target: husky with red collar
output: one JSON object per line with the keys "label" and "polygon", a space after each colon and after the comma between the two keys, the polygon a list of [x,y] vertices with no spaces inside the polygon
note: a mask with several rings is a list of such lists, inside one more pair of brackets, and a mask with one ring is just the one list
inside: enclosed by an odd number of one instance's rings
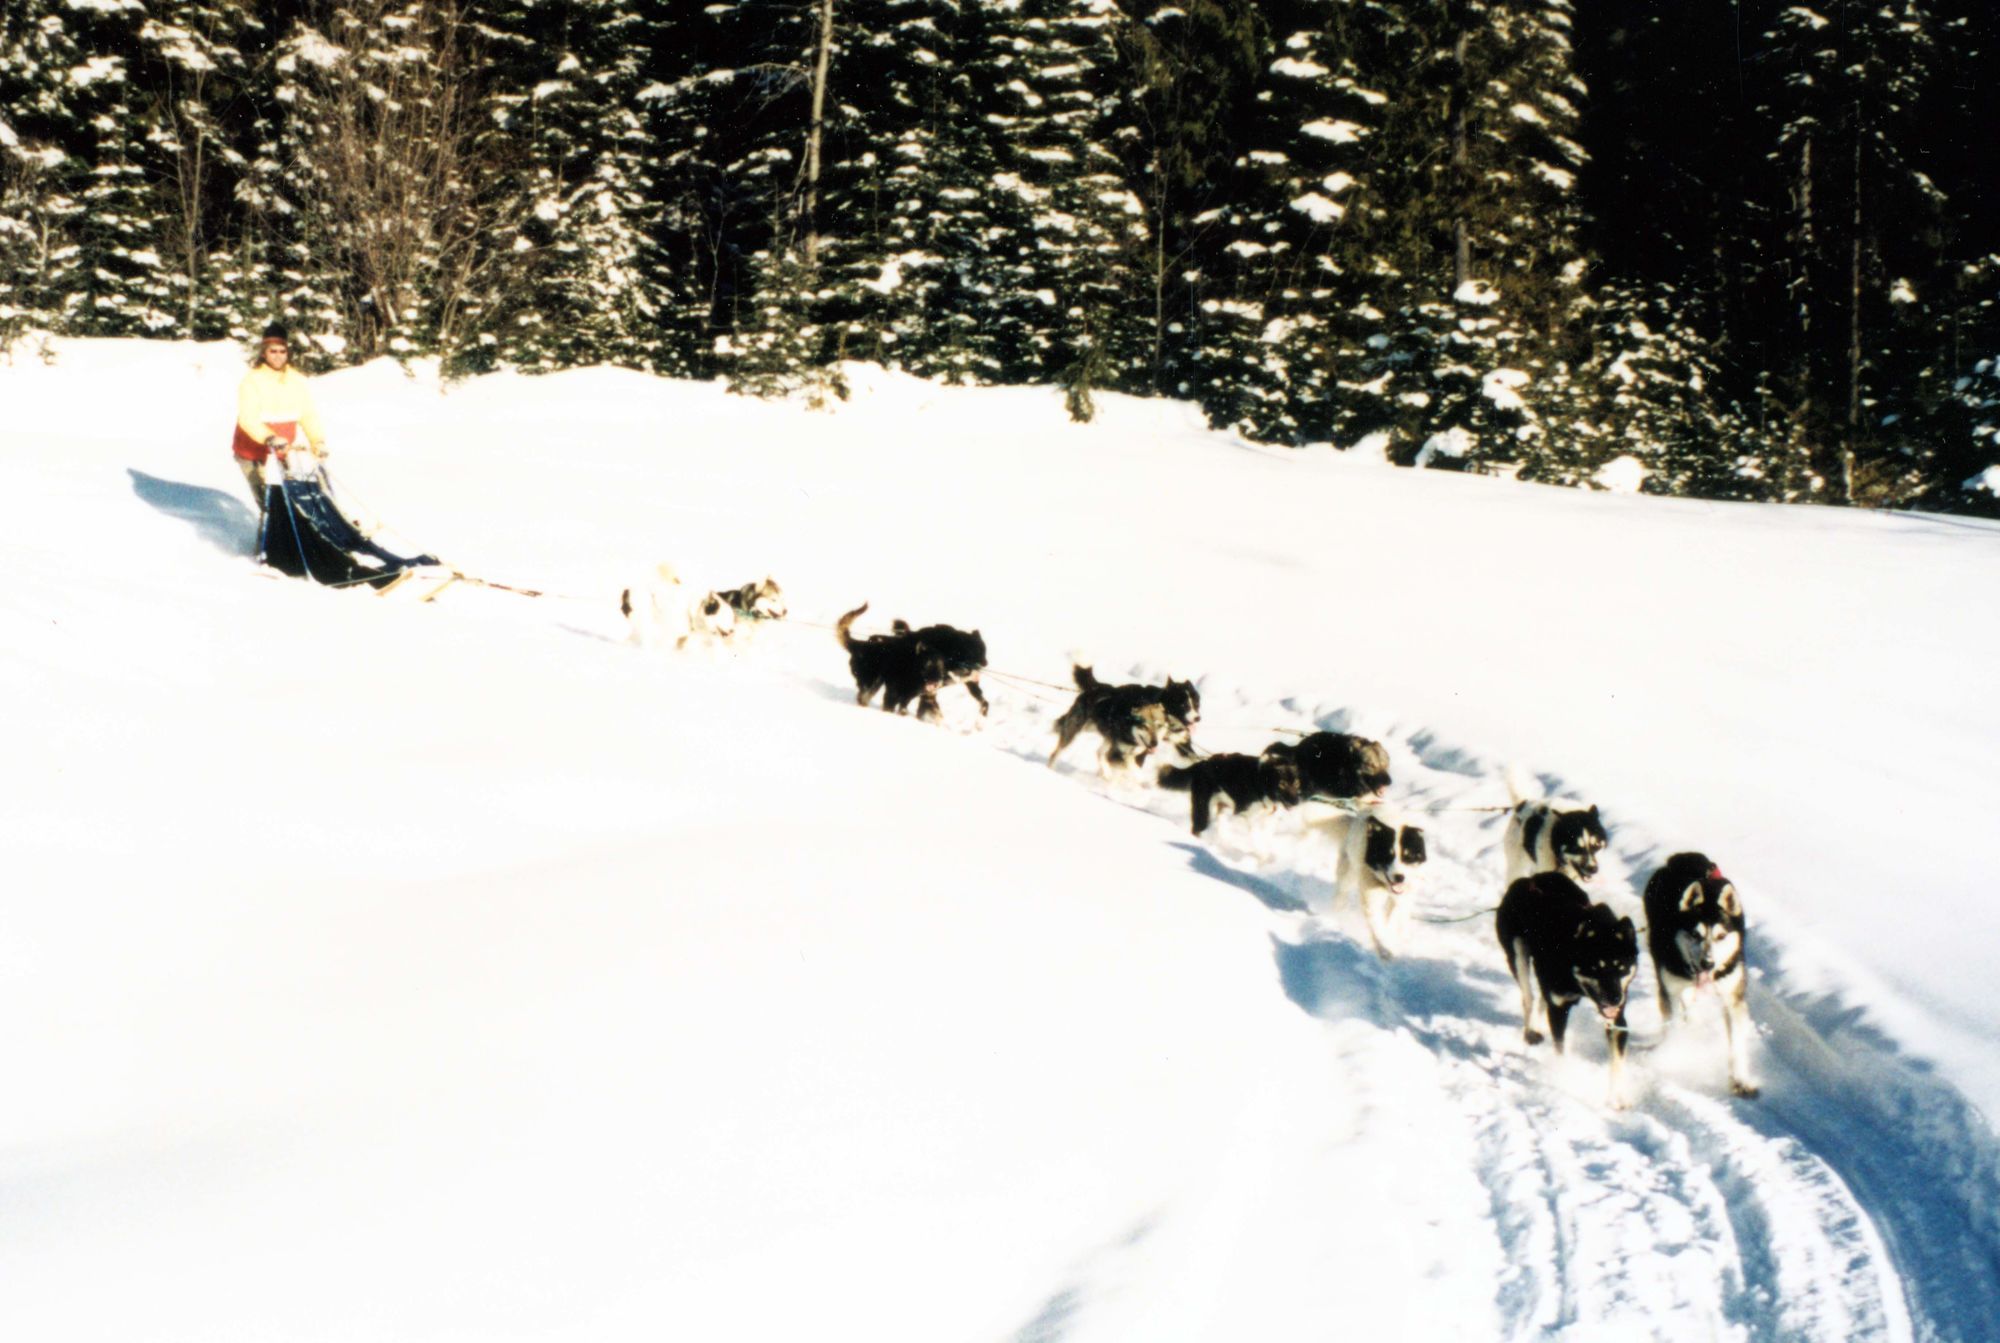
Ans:
{"label": "husky with red collar", "polygon": [[1738,1096],[1755,1097],[1759,1091],[1749,1072],[1747,1054],[1752,1029],[1747,1007],[1747,981],[1744,914],[1736,888],[1706,855],[1691,852],[1675,854],[1649,878],[1644,894],[1648,948],[1656,968],[1662,1021],[1672,1023],[1677,1012],[1685,1019],[1696,994],[1713,991],[1721,1000],[1728,1048],[1728,1068],[1731,1091]]}

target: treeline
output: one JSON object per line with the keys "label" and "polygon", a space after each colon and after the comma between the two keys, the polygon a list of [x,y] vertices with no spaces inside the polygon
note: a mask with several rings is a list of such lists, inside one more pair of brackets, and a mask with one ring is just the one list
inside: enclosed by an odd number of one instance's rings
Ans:
{"label": "treeline", "polygon": [[1580,485],[1621,474],[1661,493],[1992,510],[2000,460],[2000,213],[1992,205],[2000,5],[1967,0],[926,0],[7,0],[0,7],[0,342],[30,333],[242,337],[276,316],[319,338],[326,359],[438,355],[455,371],[615,362],[767,392],[804,387],[837,396],[841,361],[867,360],[957,381],[1060,384],[1080,417],[1103,389],[1193,398],[1221,424],[1269,442],[1382,445],[1392,457]]}

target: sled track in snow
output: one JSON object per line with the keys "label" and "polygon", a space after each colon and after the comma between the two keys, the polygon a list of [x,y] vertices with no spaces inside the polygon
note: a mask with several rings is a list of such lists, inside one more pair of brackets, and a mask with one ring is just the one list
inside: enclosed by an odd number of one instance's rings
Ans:
{"label": "sled track in snow", "polygon": [[[1295,833],[1283,833],[1276,864],[1249,871],[1228,857],[1203,854],[1198,866],[1257,897],[1272,911],[1282,985],[1306,1012],[1408,1033],[1439,1061],[1443,1104],[1459,1113],[1491,1201],[1490,1222],[1508,1261],[1496,1307],[1509,1339],[1966,1340],[1987,1339],[2000,1312],[2000,1158],[1982,1119],[1957,1093],[1891,1054],[1844,1039],[1836,1049],[1815,1025],[1849,1018],[1841,1004],[1795,1004],[1786,997],[1781,955],[1762,937],[1752,949],[1761,1100],[1728,1097],[1719,1020],[1699,1018],[1662,1049],[1663,1071],[1648,1056],[1660,1033],[1649,961],[1633,985],[1635,1108],[1608,1111],[1602,1034],[1579,1019],[1568,1061],[1521,1043],[1516,995],[1485,917],[1413,930],[1406,956],[1385,964],[1372,955],[1355,911],[1328,909],[1327,857]],[[1394,794],[1410,809],[1441,809],[1425,823],[1432,844],[1417,907],[1448,916],[1490,909],[1499,895],[1501,816],[1465,811],[1506,797],[1500,770],[1427,731],[1372,731],[1343,709],[1303,710],[1295,703],[1227,703],[1209,689],[1198,738],[1254,751],[1258,730],[1224,724],[1299,722],[1300,728],[1360,732],[1384,740],[1400,763]],[[1045,761],[1059,705],[1008,695],[982,730],[990,742],[1026,761]],[[1626,823],[1593,894],[1638,917],[1638,883],[1661,849]],[[1183,797],[1120,789],[1116,800],[1161,815],[1189,846]],[[1058,767],[1095,791],[1094,738],[1085,736]],[[1671,1074],[1682,1069],[1712,1080],[1688,1085]]]}
{"label": "sled track in snow", "polygon": [[[1421,1123],[1459,1125],[1488,1204],[1481,1212],[1505,1261],[1493,1309],[1508,1340],[1707,1339],[1971,1343],[1991,1337],[2000,1303],[2000,1152],[1983,1119],[1962,1097],[1878,1040],[1852,1038],[1853,1005],[1788,994],[1781,947],[1760,935],[1753,945],[1752,1009],[1763,1098],[1744,1102],[1726,1094],[1720,1020],[1700,1020],[1662,1044],[1649,960],[1633,985],[1635,1108],[1608,1111],[1603,1036],[1579,1018],[1567,1061],[1521,1042],[1518,1000],[1485,914],[1499,898],[1501,815],[1474,811],[1507,797],[1497,765],[1420,727],[1386,729],[1343,708],[1226,697],[1208,686],[1197,736],[1210,749],[1258,750],[1277,726],[1359,732],[1385,741],[1397,763],[1394,795],[1408,810],[1426,810],[1430,855],[1415,907],[1462,923],[1412,926],[1404,956],[1384,963],[1369,948],[1357,911],[1329,909],[1328,856],[1293,828],[1278,831],[1276,861],[1256,868],[1188,836],[1185,795],[1107,787],[1095,777],[1096,737],[1086,734],[1066,751],[1056,770],[1092,793],[1161,818],[1163,840],[1188,850],[1194,868],[1260,901],[1270,913],[1280,989],[1315,1018],[1408,1035],[1436,1061],[1436,1091],[1394,1096],[1393,1104],[1431,1106]],[[989,683],[992,717],[977,721],[957,693],[945,695],[946,726],[1043,769],[1062,698]],[[1639,919],[1638,881],[1665,850],[1613,809],[1614,841],[1593,894]],[[829,699],[850,700],[810,637],[776,655]],[[1119,679],[1159,680],[1138,667]]]}

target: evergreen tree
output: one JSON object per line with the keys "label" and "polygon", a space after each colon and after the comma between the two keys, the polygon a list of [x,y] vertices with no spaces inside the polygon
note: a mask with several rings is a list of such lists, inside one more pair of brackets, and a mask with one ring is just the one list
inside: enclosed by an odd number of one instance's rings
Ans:
{"label": "evergreen tree", "polygon": [[1210,268],[1213,277],[1204,342],[1195,355],[1208,383],[1210,411],[1256,438],[1289,443],[1329,441],[1347,425],[1341,379],[1363,353],[1377,313],[1369,304],[1376,270],[1366,244],[1381,218],[1348,220],[1351,209],[1381,210],[1366,182],[1377,168],[1374,144],[1384,123],[1386,96],[1371,87],[1356,58],[1367,50],[1358,27],[1380,19],[1339,0],[1275,0],[1265,6],[1272,48],[1246,122],[1236,170],[1243,187],[1235,199],[1219,206],[1215,227],[1228,237]]}
{"label": "evergreen tree", "polygon": [[994,187],[998,171],[991,132],[978,116],[984,93],[976,79],[984,46],[985,6],[961,6],[953,0],[843,0],[845,37],[832,65],[827,134],[817,227],[826,313],[845,354],[956,381],[998,381],[1010,365],[1003,335],[986,321],[1004,283],[999,242],[1022,229],[1016,198]]}
{"label": "evergreen tree", "polygon": [[1260,70],[1270,54],[1268,32],[1259,3],[1242,0],[1132,0],[1114,34],[1124,58],[1129,110],[1115,142],[1143,211],[1146,246],[1139,297],[1146,325],[1141,365],[1132,376],[1133,385],[1151,392],[1208,401],[1211,418],[1227,424],[1237,418],[1226,399],[1227,387],[1213,384],[1208,373],[1228,357],[1229,327],[1240,319],[1226,279],[1232,267],[1230,209],[1245,188],[1236,165]]}
{"label": "evergreen tree", "polygon": [[248,164],[224,123],[222,108],[244,97],[249,74],[241,43],[260,26],[244,0],[154,0],[153,12],[139,27],[147,173],[157,187],[152,209],[158,220],[177,331],[192,337],[211,338],[248,324],[237,292],[218,281],[214,266],[217,251],[228,249],[232,206],[230,190]]}
{"label": "evergreen tree", "polygon": [[1380,289],[1391,316],[1355,382],[1420,412],[1426,441],[1452,445],[1466,466],[1514,462],[1533,479],[1565,451],[1584,465],[1592,454],[1582,440],[1552,445],[1549,435],[1566,433],[1560,417],[1543,417],[1537,400],[1569,397],[1559,382],[1580,350],[1575,329],[1586,269],[1576,182],[1585,154],[1575,137],[1584,89],[1572,71],[1568,0],[1443,0],[1411,7],[1416,24],[1391,47],[1412,58],[1380,151],[1402,165]]}
{"label": "evergreen tree", "polygon": [[64,260],[75,255],[72,230],[82,209],[73,188],[83,173],[64,146],[81,140],[66,98],[66,73],[82,61],[53,0],[23,0],[0,9],[0,356],[4,356],[25,332],[57,328],[62,318],[61,281],[71,268]]}
{"label": "evergreen tree", "polygon": [[[815,0],[776,4],[721,0],[681,20],[673,45],[674,76],[648,92],[662,140],[662,171],[670,217],[668,251],[692,276],[684,290],[683,325],[712,341],[711,366],[739,390],[768,395],[804,384],[832,359],[836,343],[818,318],[821,283],[816,180],[807,185],[815,138],[824,140],[825,87],[850,29],[844,5]],[[813,119],[815,89],[821,91],[822,122]],[[827,50],[827,74],[821,76],[821,45]]]}
{"label": "evergreen tree", "polygon": [[65,72],[56,142],[65,152],[66,197],[75,204],[64,223],[76,250],[63,258],[54,280],[61,294],[64,328],[78,334],[108,336],[161,333],[173,328],[168,267],[161,253],[157,211],[146,175],[146,136],[152,125],[140,108],[132,78],[145,11],[141,0],[105,0],[85,6],[64,5],[58,19],[79,61]]}
{"label": "evergreen tree", "polygon": [[1008,361],[1001,374],[1010,381],[1058,381],[1067,387],[1073,415],[1090,418],[1092,389],[1127,386],[1143,359],[1149,324],[1131,298],[1144,284],[1143,264],[1148,244],[1144,207],[1128,184],[1115,142],[1130,126],[1117,41],[1118,12],[1110,0],[1013,0],[993,7],[994,27],[987,40],[990,70],[978,73],[977,84],[993,90],[993,104],[983,119],[1000,138],[1001,191],[992,213],[1006,224],[1000,244],[997,299],[985,317]]}
{"label": "evergreen tree", "polygon": [[1911,497],[1922,487],[1922,455],[1898,431],[1915,407],[1898,399],[1922,362],[1924,308],[1947,282],[1939,272],[1934,227],[1946,200],[1919,160],[1937,68],[1935,24],[1928,0],[1873,0],[1825,13],[1798,4],[1779,12],[1764,39],[1778,79],[1765,107],[1775,129],[1771,160],[1789,191],[1779,273],[1784,281],[1793,355],[1780,370],[1783,392],[1806,433],[1819,444],[1821,472],[1834,499],[1890,502]]}
{"label": "evergreen tree", "polygon": [[664,306],[656,255],[653,169],[639,95],[646,54],[644,20],[630,0],[517,0],[492,17],[510,41],[494,47],[500,87],[490,92],[493,122],[506,136],[522,177],[523,207],[499,244],[513,259],[486,326],[499,361],[545,370],[607,360],[650,368],[661,363],[662,343],[657,324]]}

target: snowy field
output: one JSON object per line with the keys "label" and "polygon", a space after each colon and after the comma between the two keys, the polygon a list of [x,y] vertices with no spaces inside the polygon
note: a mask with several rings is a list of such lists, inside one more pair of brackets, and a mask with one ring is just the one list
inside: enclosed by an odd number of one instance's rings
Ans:
{"label": "snowy field", "polygon": [[[246,353],[232,346],[75,341],[0,368],[0,694],[9,706],[0,766],[0,1337],[23,1340],[956,1340],[1991,1340],[2000,1325],[2000,986],[1992,843],[2000,733],[2000,527],[1957,519],[1598,496],[1253,447],[1206,430],[1189,406],[1106,397],[1097,424],[1072,426],[1051,391],[943,389],[861,369],[854,400],[826,414],[607,369],[451,387],[383,363],[317,380],[337,486],[385,536],[541,598],[458,585],[431,602],[275,580],[253,567],[255,519],[225,445]],[[1504,768],[1601,807],[1614,839],[1594,894],[1636,917],[1645,875],[1675,850],[1706,850],[1746,893],[1761,1100],[1728,1097],[1717,1014],[1663,1042],[1648,965],[1634,987],[1636,1106],[1606,1109],[1603,1038],[1580,1016],[1566,1062],[1520,1043],[1518,1000],[1493,937]],[[1196,677],[1207,750],[1256,750],[1282,732],[1336,727],[1385,741],[1403,805],[1427,811],[1432,854],[1405,954],[1378,961],[1354,909],[1330,907],[1329,853],[1293,823],[1267,863],[1188,835],[1184,796],[1100,784],[1089,736],[1045,767],[1072,653],[1118,678]],[[864,633],[897,616],[980,628],[997,671],[984,724],[949,690],[943,730],[859,708],[828,624],[865,599]],[[726,587],[775,574],[794,616],[716,656],[643,653],[624,642],[618,590],[660,559]]]}

